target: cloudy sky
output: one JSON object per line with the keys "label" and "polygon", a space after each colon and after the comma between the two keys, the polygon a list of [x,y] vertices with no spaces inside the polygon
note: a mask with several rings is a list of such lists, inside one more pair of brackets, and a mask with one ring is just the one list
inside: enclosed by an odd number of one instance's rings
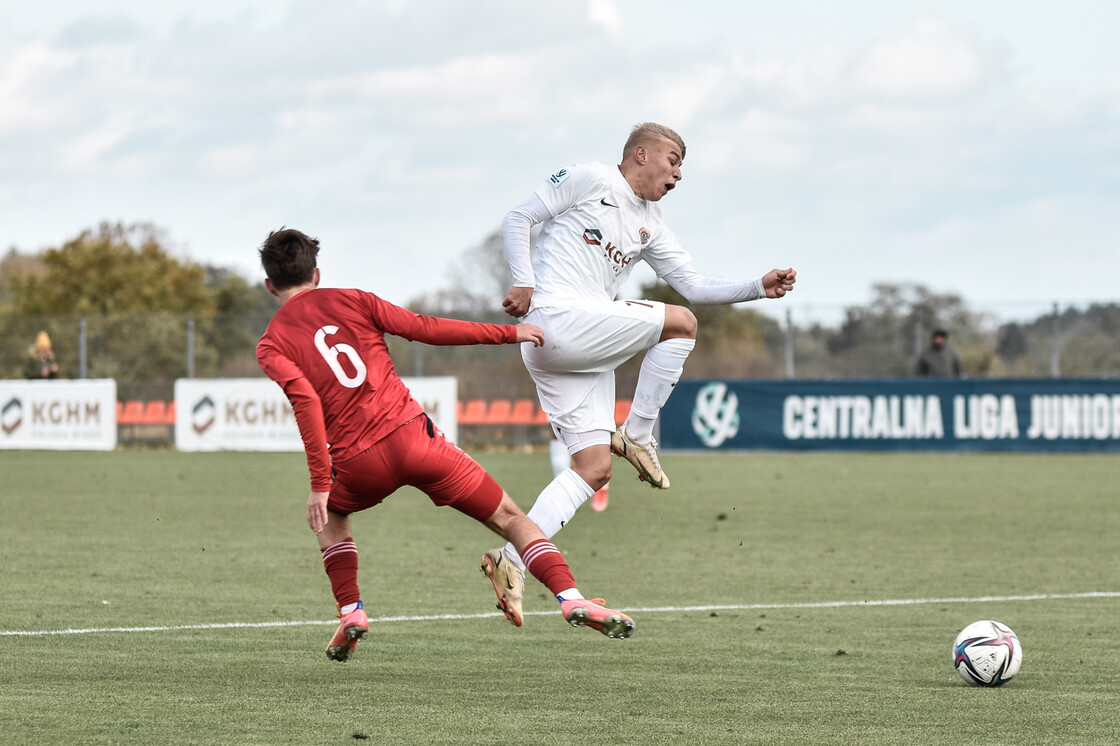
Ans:
{"label": "cloudy sky", "polygon": [[580,160],[616,163],[630,125],[650,119],[677,128],[688,145],[682,185],[662,202],[667,219],[703,273],[750,278],[776,266],[796,266],[800,285],[787,304],[802,320],[868,301],[876,282],[919,282],[938,292],[960,292],[974,308],[1011,316],[1066,303],[1120,300],[1120,75],[1120,3],[1090,0],[1027,4],[1005,0],[720,1],[599,0],[535,3],[511,0],[196,0],[186,2],[43,0],[0,6],[0,247],[34,251],[57,245],[102,221],[151,222],[164,229],[177,254],[261,277],[253,252],[270,230],[285,224],[320,237],[325,284],[368,288],[400,304],[453,282],[448,266],[498,227],[504,214],[555,168]]}

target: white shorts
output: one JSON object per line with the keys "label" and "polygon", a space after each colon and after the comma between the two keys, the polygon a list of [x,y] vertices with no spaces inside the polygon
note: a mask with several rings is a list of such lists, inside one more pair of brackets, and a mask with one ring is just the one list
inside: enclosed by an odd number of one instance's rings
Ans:
{"label": "white shorts", "polygon": [[638,353],[648,349],[659,341],[665,322],[665,306],[662,302],[626,300],[613,302],[598,308],[539,308],[531,310],[521,321],[539,325],[545,333],[545,344],[539,348],[522,344],[523,360],[536,385],[542,410],[547,413],[554,428],[570,433],[582,433],[596,430],[615,431],[615,369]]}

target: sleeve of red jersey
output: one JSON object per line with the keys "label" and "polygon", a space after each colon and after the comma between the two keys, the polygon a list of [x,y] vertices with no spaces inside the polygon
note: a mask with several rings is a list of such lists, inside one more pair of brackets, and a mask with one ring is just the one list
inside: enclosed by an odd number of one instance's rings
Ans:
{"label": "sleeve of red jersey", "polygon": [[300,377],[288,381],[283,385],[284,391],[292,405],[299,430],[304,444],[311,481],[311,490],[317,492],[326,492],[330,490],[331,482],[331,470],[324,418],[320,398],[306,378]]}
{"label": "sleeve of red jersey", "polygon": [[278,351],[274,345],[266,338],[262,338],[258,344],[256,350],[258,363],[263,372],[283,387],[293,379],[303,377],[303,373],[295,363]]}
{"label": "sleeve of red jersey", "polygon": [[517,342],[517,331],[515,325],[503,324],[490,324],[421,315],[388,302],[370,293],[371,318],[377,326],[384,331],[406,339],[432,345],[507,344]]}

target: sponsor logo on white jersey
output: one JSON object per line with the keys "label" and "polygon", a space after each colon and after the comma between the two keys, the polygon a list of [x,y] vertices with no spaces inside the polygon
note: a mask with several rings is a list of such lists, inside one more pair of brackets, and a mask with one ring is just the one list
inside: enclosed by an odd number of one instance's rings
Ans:
{"label": "sponsor logo on white jersey", "polygon": [[585,228],[583,235],[583,239],[588,245],[595,246],[601,246],[607,260],[613,263],[612,269],[617,277],[623,269],[631,263],[633,257],[625,256],[621,250],[608,240],[604,246],[602,232],[596,228]]}

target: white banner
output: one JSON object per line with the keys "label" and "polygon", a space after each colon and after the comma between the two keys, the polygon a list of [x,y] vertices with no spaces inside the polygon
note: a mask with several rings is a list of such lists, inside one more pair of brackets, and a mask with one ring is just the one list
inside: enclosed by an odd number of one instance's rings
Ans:
{"label": "white banner", "polygon": [[[243,379],[178,379],[175,385],[176,420],[175,425],[175,443],[179,451],[303,451],[303,446],[292,409],[281,388],[272,380],[261,378]],[[457,440],[457,379],[453,377],[401,378],[437,425],[451,441]]]}
{"label": "white banner", "polygon": [[0,448],[42,450],[114,450],[117,444],[116,399],[116,381],[111,379],[31,381],[11,380],[0,381]]}
{"label": "white banner", "polygon": [[442,431],[446,438],[452,442],[458,442],[457,411],[458,392],[457,378],[452,376],[434,377],[402,377],[402,380],[409,389],[413,397],[419,402],[438,429]]}

